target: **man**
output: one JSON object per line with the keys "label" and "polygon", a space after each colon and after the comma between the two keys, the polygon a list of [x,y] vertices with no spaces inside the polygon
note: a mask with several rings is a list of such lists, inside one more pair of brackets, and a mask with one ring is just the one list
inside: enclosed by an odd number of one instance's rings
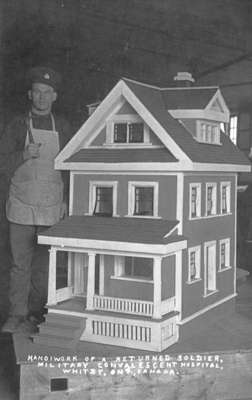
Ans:
{"label": "man", "polygon": [[[31,289],[36,289],[35,293],[41,291],[41,287],[46,292],[47,282],[34,282],[32,275],[34,250],[36,246],[36,238],[38,232],[58,222],[66,214],[67,184],[67,179],[54,169],[54,160],[59,151],[64,147],[70,137],[70,129],[68,123],[63,119],[52,114],[52,107],[57,98],[57,91],[61,77],[54,70],[44,67],[38,67],[31,70],[29,76],[31,88],[27,94],[31,103],[31,108],[27,115],[15,118],[7,128],[0,143],[0,162],[1,168],[6,174],[10,183],[9,192],[6,207],[6,212],[9,223],[9,231],[12,266],[10,274],[9,300],[10,304],[9,317],[2,328],[3,332],[27,331],[32,330],[31,317],[32,312],[41,313],[41,297],[29,304],[29,297],[31,297]],[[49,265],[42,265],[43,269],[47,269]],[[42,270],[42,276],[46,277]]]}

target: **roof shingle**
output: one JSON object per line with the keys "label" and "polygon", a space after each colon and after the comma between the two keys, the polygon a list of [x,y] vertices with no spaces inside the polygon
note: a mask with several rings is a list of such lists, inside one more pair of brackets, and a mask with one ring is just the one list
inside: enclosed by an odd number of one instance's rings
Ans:
{"label": "roof shingle", "polygon": [[93,216],[70,216],[47,230],[40,233],[40,236],[80,239],[110,241],[134,243],[153,244],[165,244],[178,241],[185,240],[183,236],[172,234],[168,234],[175,229],[178,223],[177,221],[172,221],[160,219],[136,218],[103,217]]}

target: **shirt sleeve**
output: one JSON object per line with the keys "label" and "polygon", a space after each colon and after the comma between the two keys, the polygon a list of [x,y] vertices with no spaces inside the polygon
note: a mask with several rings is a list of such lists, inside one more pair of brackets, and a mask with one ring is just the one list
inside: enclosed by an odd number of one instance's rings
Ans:
{"label": "shirt sleeve", "polygon": [[25,121],[15,119],[6,127],[0,140],[0,172],[5,175],[6,175],[9,180],[13,176],[15,171],[24,161],[23,155],[24,145],[24,139],[26,128]]}

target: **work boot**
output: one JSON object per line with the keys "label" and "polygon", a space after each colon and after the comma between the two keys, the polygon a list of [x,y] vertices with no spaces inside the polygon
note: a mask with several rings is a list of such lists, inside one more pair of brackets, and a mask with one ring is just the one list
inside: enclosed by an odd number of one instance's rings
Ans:
{"label": "work boot", "polygon": [[1,329],[1,332],[6,333],[13,333],[17,332],[18,328],[23,321],[24,321],[24,317],[22,316],[10,316],[4,324]]}
{"label": "work boot", "polygon": [[30,334],[37,333],[38,331],[38,329],[37,324],[27,318],[26,318],[19,324],[17,328],[16,333],[20,333],[25,335]]}

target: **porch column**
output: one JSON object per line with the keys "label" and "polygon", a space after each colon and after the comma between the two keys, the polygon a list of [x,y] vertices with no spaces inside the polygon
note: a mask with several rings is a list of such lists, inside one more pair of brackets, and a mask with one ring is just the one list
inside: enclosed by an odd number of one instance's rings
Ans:
{"label": "porch column", "polygon": [[176,253],[175,257],[176,262],[176,266],[175,283],[175,307],[176,311],[179,311],[179,319],[181,319],[182,303],[182,250],[181,250],[177,252]]}
{"label": "porch column", "polygon": [[56,295],[56,263],[57,251],[55,248],[51,247],[49,250],[49,265],[48,284],[48,299],[47,303],[48,305],[52,305],[57,304]]}
{"label": "porch column", "polygon": [[102,253],[100,256],[99,274],[100,279],[99,280],[99,295],[103,296],[104,294],[104,277],[105,273],[104,264],[104,256]]}
{"label": "porch column", "polygon": [[162,258],[160,257],[155,257],[153,260],[153,279],[154,283],[153,292],[153,319],[161,319],[161,264]]}
{"label": "porch column", "polygon": [[87,304],[86,309],[91,310],[93,309],[93,299],[95,292],[95,253],[88,253],[89,258],[88,261],[88,272],[87,291]]}

